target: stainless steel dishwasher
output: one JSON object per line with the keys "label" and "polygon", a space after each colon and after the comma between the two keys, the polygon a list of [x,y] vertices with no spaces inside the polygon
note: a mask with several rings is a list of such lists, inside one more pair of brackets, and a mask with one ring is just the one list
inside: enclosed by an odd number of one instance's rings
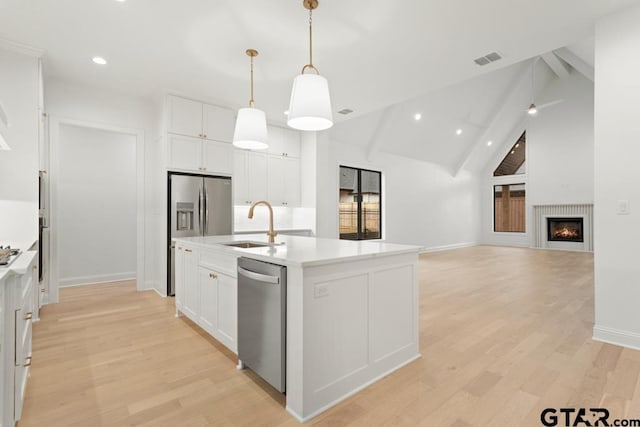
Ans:
{"label": "stainless steel dishwasher", "polygon": [[285,392],[286,380],[286,267],[242,257],[238,261],[238,369],[249,368],[281,392]]}

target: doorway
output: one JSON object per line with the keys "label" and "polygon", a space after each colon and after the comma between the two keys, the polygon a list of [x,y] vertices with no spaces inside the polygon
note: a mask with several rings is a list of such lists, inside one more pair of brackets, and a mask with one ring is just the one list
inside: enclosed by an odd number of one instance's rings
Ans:
{"label": "doorway", "polygon": [[49,302],[58,302],[58,291],[60,287],[128,280],[136,280],[138,290],[143,288],[144,282],[144,145],[144,135],[137,131],[68,120],[53,120],[52,128],[50,168],[51,174],[51,277]]}

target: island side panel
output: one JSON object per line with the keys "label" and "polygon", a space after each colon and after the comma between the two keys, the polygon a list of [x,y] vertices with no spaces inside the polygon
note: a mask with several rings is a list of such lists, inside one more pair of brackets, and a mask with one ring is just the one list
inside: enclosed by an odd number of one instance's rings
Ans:
{"label": "island side panel", "polygon": [[417,253],[384,256],[383,254],[367,259],[305,268],[302,307],[303,325],[302,372],[303,382],[302,413],[296,411],[302,420],[307,420],[386,375],[419,357],[418,308],[418,257]]}
{"label": "island side panel", "polygon": [[303,271],[301,267],[287,266],[287,292],[286,347],[286,407],[287,411],[300,421],[302,421],[303,407],[304,376],[303,367],[303,349],[305,330],[305,325],[303,320],[304,304]]}

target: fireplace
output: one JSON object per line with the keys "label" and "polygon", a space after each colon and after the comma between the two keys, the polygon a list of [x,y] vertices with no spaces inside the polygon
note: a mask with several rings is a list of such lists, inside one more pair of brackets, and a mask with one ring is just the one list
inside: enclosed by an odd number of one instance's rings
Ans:
{"label": "fireplace", "polygon": [[571,242],[584,242],[583,223],[583,217],[547,217],[547,235],[548,241]]}

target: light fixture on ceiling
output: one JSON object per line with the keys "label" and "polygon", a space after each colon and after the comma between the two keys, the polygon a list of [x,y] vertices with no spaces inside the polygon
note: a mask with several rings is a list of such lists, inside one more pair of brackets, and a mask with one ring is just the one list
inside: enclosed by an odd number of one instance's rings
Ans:
{"label": "light fixture on ceiling", "polygon": [[487,144],[487,146],[490,146],[494,143],[492,141],[488,141]]}
{"label": "light fixture on ceiling", "polygon": [[289,110],[285,110],[284,112],[285,113],[283,114],[288,116],[289,114]]}
{"label": "light fixture on ceiling", "polygon": [[[333,126],[333,121],[329,89],[327,79],[320,75],[318,70],[313,64],[312,49],[313,45],[312,32],[312,11],[318,7],[318,0],[303,0],[303,6],[309,10],[309,63],[302,68],[301,74],[295,77],[292,88],[287,125],[293,129],[308,131],[319,131],[327,129]],[[308,69],[314,71],[316,74],[304,74]]]}
{"label": "light fixture on ceiling", "polygon": [[456,135],[460,136],[463,132],[463,130],[461,129],[457,129],[456,131]]}
{"label": "light fixture on ceiling", "polygon": [[268,148],[268,136],[266,122],[266,116],[263,110],[255,108],[254,104],[253,89],[253,58],[259,54],[255,49],[247,49],[246,53],[250,58],[250,99],[248,108],[240,108],[238,111],[233,139],[233,145],[239,148],[257,150]]}
{"label": "light fixture on ceiling", "polygon": [[97,57],[93,57],[92,60],[95,64],[102,65],[106,65],[107,63],[106,59],[103,58],[103,57],[95,56]]}
{"label": "light fixture on ceiling", "polygon": [[414,114],[414,119],[417,121],[421,120],[422,116],[422,114],[421,113],[418,113]]}
{"label": "light fixture on ceiling", "polygon": [[534,102],[535,92],[535,83],[534,76],[535,68],[537,61],[540,57],[535,58],[532,63],[531,74],[532,87],[531,92],[531,99],[532,101],[528,109],[527,108],[527,113],[532,116],[536,115],[538,111],[538,109]]}

